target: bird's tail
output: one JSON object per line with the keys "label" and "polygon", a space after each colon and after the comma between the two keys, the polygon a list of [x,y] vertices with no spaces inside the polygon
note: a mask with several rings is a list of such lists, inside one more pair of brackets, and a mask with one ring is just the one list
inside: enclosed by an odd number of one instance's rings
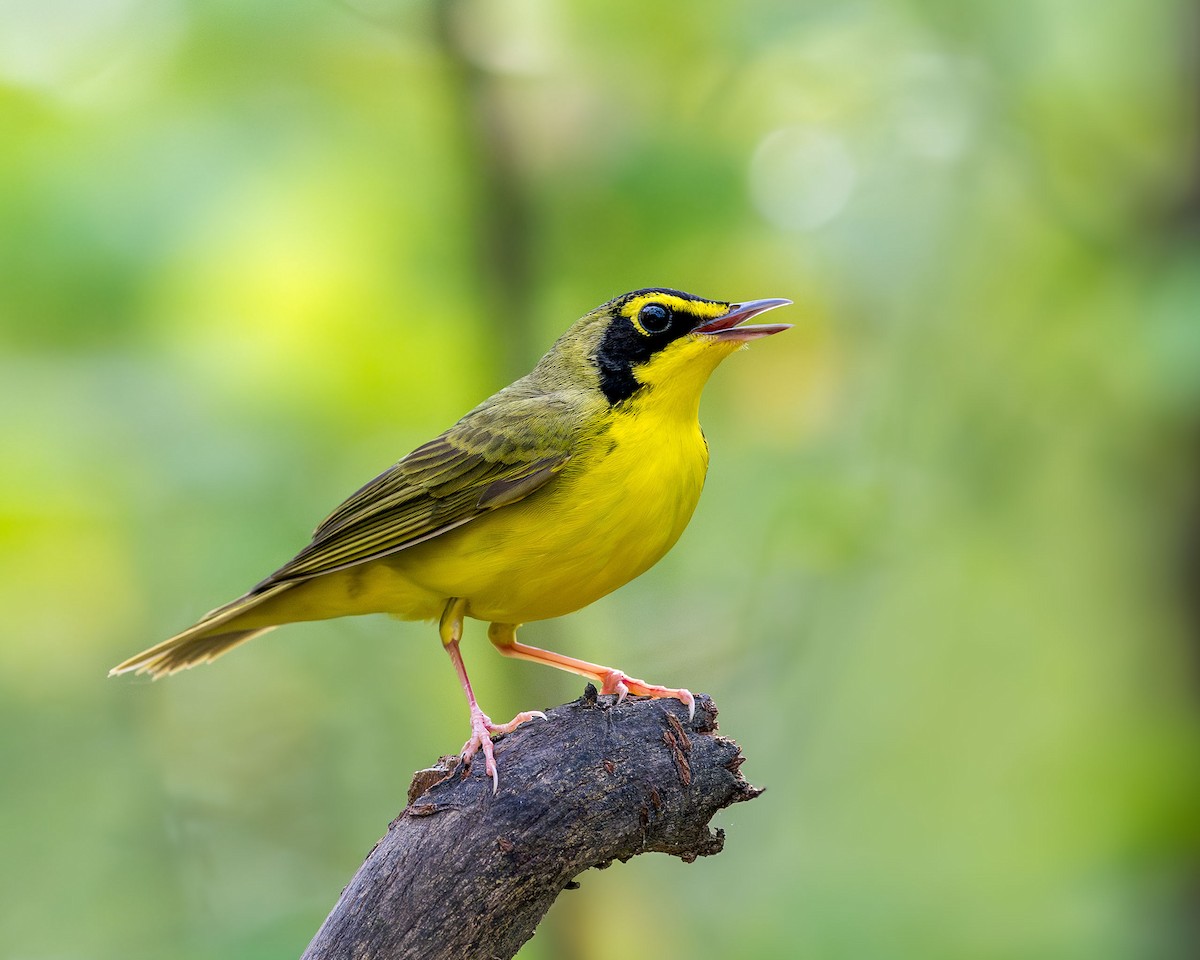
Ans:
{"label": "bird's tail", "polygon": [[252,611],[266,600],[289,588],[291,583],[282,583],[256,594],[248,594],[211,612],[190,628],[122,662],[109,671],[109,677],[132,672],[138,674],[149,673],[155,678],[168,675],[201,663],[210,662],[234,647],[272,629],[276,624],[253,623]]}

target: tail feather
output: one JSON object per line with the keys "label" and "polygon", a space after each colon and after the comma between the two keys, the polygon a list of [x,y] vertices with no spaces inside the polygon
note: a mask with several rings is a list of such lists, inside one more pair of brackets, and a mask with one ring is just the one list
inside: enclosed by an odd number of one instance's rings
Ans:
{"label": "tail feather", "polygon": [[274,628],[275,624],[239,626],[238,620],[261,603],[288,588],[290,584],[277,585],[259,594],[249,594],[211,612],[190,628],[124,661],[109,671],[109,677],[132,672],[138,675],[148,673],[155,678],[168,675],[201,663],[210,662],[234,647]]}
{"label": "tail feather", "polygon": [[156,679],[202,663],[210,662],[234,647],[274,628],[265,627],[253,629],[232,631],[211,635],[172,638],[125,661],[109,671],[109,677],[131,672],[138,674],[149,673]]}

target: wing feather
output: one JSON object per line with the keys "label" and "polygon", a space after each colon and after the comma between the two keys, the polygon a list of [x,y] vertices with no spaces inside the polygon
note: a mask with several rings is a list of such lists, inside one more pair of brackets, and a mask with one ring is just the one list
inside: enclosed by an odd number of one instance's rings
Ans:
{"label": "wing feather", "polygon": [[430,539],[466,523],[484,513],[518,502],[550,482],[571,458],[579,433],[579,416],[545,418],[547,404],[553,407],[556,399],[544,396],[507,398],[504,392],[470,413],[447,432],[421,446],[356,491],[318,526],[309,545],[257,587],[256,591],[284,581],[309,578],[375,559]]}

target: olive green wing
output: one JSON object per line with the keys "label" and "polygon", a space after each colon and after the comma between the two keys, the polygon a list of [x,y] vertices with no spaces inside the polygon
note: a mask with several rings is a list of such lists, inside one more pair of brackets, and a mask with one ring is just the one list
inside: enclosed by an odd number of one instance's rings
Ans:
{"label": "olive green wing", "polygon": [[499,402],[499,397],[470,413],[444,434],[418,448],[357,491],[320,524],[307,548],[256,587],[255,592],[284,581],[306,579],[372,560],[438,536],[492,510],[517,502],[548,483],[571,459],[579,423],[552,395]]}

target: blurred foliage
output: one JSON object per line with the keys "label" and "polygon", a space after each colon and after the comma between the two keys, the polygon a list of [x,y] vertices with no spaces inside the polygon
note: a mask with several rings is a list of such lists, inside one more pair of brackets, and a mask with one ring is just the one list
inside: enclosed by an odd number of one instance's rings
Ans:
{"label": "blurred foliage", "polygon": [[[798,328],[727,362],[707,391],[710,487],[681,546],[644,578],[572,618],[527,627],[525,638],[714,695],[765,797],[726,816],[727,852],[695,866],[652,857],[589,876],[557,905],[523,959],[716,956],[859,958],[1163,958],[1190,955],[1200,825],[1194,588],[1200,419],[1200,100],[1195,5],[1071,0],[688,3],[363,0],[299,4],[254,0],[10,0],[0,8],[0,534],[5,640],[0,647],[0,954],[13,957],[265,958],[297,955],[402,799],[409,775],[465,737],[466,709],[432,627],[373,618],[289,627],[209,667],[156,684],[103,680],[106,668],[243,590],[288,557],[339,498],[526,368],[572,319],[612,294],[662,284],[728,299],[788,295]],[[464,651],[484,707],[497,717],[574,698],[577,681],[494,656],[476,624]]]}

